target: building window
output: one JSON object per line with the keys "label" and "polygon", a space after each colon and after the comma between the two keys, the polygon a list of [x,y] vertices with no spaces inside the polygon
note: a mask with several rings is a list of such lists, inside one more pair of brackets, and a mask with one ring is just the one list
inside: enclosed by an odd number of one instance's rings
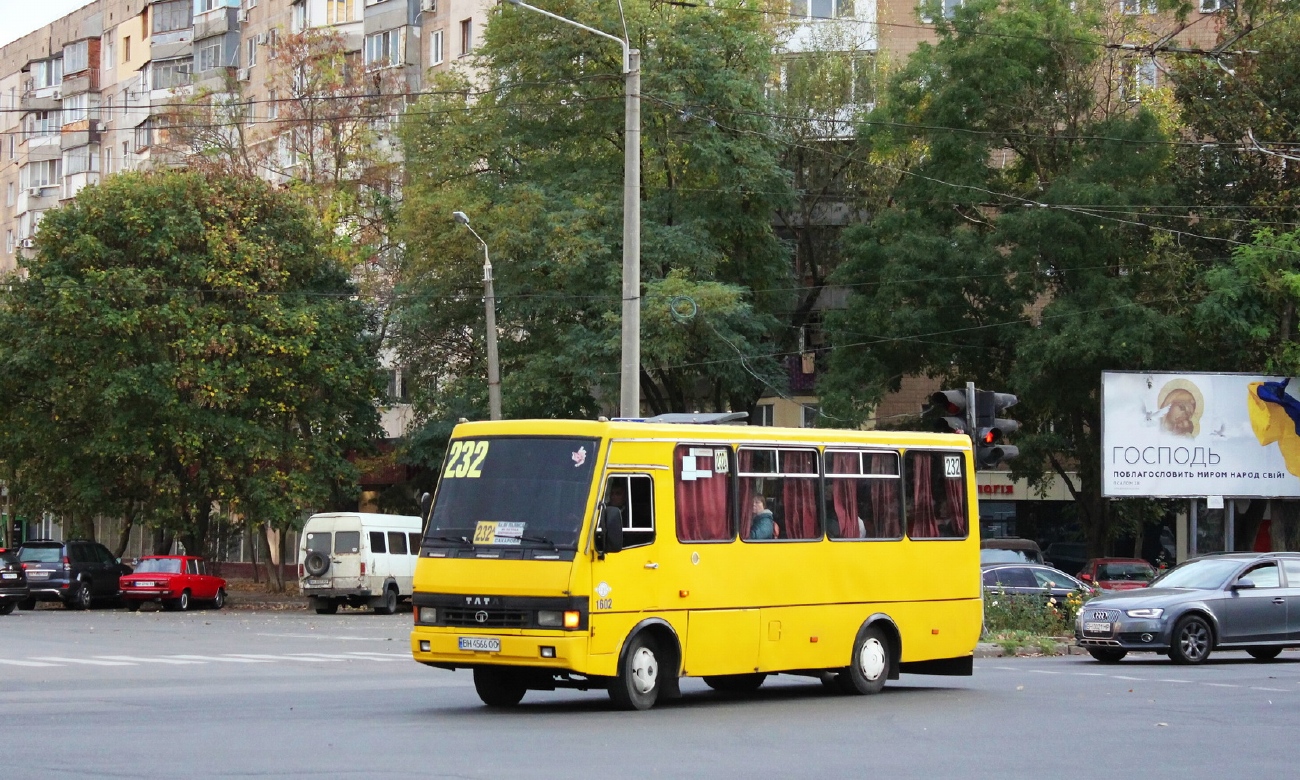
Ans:
{"label": "building window", "polygon": [[819,405],[813,404],[802,404],[802,410],[801,427],[808,428],[813,428],[817,426],[817,421],[820,416],[820,409]]}
{"label": "building window", "polygon": [[[153,63],[150,67],[151,74],[150,83],[150,89],[165,89],[183,86],[190,84],[193,65],[191,56],[172,60],[167,60]],[[217,47],[219,53],[219,43]]]}
{"label": "building window", "polygon": [[115,57],[115,41],[116,29],[115,29],[101,39],[101,69],[107,69],[111,68],[116,64]]}
{"label": "building window", "polygon": [[258,48],[256,38],[250,38],[247,41],[247,58],[246,67],[254,67],[257,63],[257,52]]}
{"label": "building window", "polygon": [[341,24],[350,22],[354,20],[355,12],[354,0],[325,0],[326,24]]}
{"label": "building window", "polygon": [[1129,62],[1125,69],[1121,86],[1121,96],[1123,100],[1133,103],[1139,102],[1145,94],[1157,86],[1157,67],[1154,58],[1145,58]]}
{"label": "building window", "polygon": [[14,250],[14,234],[12,230],[8,230],[6,234],[6,254],[13,254]]}
{"label": "building window", "polygon": [[200,73],[220,67],[222,63],[222,44],[219,42],[203,46],[199,51],[198,69]]}
{"label": "building window", "polygon": [[300,0],[292,5],[292,19],[291,26],[292,32],[297,33],[305,29],[307,20],[305,0]]}
{"label": "building window", "polygon": [[58,58],[43,60],[33,63],[32,69],[33,77],[33,86],[37,89],[56,86],[62,83],[63,67],[63,59]]}
{"label": "building window", "polygon": [[1232,0],[1200,0],[1199,9],[1201,13],[1215,13],[1222,10],[1234,7]]}
{"label": "building window", "polygon": [[755,425],[769,427],[774,426],[774,404],[761,404],[756,407],[756,414]]}
{"label": "building window", "polygon": [[267,110],[266,114],[268,119],[273,120],[278,118],[278,98],[276,90],[271,90],[268,92],[267,103]]}
{"label": "building window", "polygon": [[365,60],[367,66],[380,67],[401,63],[400,46],[402,29],[373,34],[366,37]]}
{"label": "building window", "polygon": [[63,52],[64,72],[70,74],[79,72],[89,68],[88,47],[88,41],[81,41],[64,46]]}
{"label": "building window", "polygon": [[149,118],[134,129],[134,148],[139,151],[149,148],[153,140],[153,119]]}
{"label": "building window", "polygon": [[802,18],[821,19],[850,18],[854,16],[854,0],[791,0],[790,7],[791,17]]}
{"label": "building window", "polygon": [[62,175],[61,168],[63,163],[60,159],[31,162],[22,168],[20,178],[20,186],[27,190],[58,185]]}
{"label": "building window", "polygon": [[461,41],[460,56],[467,56],[472,52],[473,44],[473,40],[472,19],[465,19],[460,22],[460,35]]}
{"label": "building window", "polygon": [[156,3],[152,8],[152,32],[156,34],[182,30],[193,26],[192,16],[193,4],[188,0],[169,0],[168,2]]}
{"label": "building window", "polygon": [[64,153],[64,175],[70,175],[88,172],[97,172],[97,156],[91,153],[90,146],[83,146]]}
{"label": "building window", "polygon": [[7,186],[6,205],[9,206],[14,206],[16,202],[16,190],[14,182],[9,182]]}
{"label": "building window", "polygon": [[406,404],[411,402],[409,389],[411,385],[411,374],[409,369],[403,368],[393,368],[383,370],[387,386],[387,399],[394,404]]}
{"label": "building window", "polygon": [[122,148],[120,164],[120,168],[123,170],[129,169],[130,141],[122,141]]}
{"label": "building window", "polygon": [[444,35],[442,30],[438,30],[433,32],[430,38],[429,65],[434,65],[441,64],[444,60]]}
{"label": "building window", "polygon": [[60,128],[59,111],[41,111],[28,113],[24,119],[24,131],[27,139],[58,134]]}
{"label": "building window", "polygon": [[1151,14],[1156,13],[1156,5],[1155,0],[1120,0],[1120,8],[1122,13],[1128,15]]}
{"label": "building window", "polygon": [[123,40],[123,53],[122,62],[125,63],[129,62],[131,58],[131,40],[130,36],[125,36]]}
{"label": "building window", "polygon": [[197,0],[197,10],[201,13],[209,11],[225,4],[225,0]]}
{"label": "building window", "polygon": [[97,118],[98,95],[93,93],[84,93],[78,95],[65,97],[62,102],[62,126],[89,119]]}

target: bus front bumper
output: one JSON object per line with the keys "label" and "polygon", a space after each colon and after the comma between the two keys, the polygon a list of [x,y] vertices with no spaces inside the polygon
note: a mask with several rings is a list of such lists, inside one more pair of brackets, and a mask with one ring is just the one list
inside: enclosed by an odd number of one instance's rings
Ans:
{"label": "bus front bumper", "polygon": [[[555,631],[508,632],[474,631],[468,629],[417,627],[411,632],[411,649],[414,660],[425,664],[451,669],[490,665],[544,668],[583,673],[587,665],[588,638],[585,632],[575,634]],[[471,646],[490,649],[470,649]]]}

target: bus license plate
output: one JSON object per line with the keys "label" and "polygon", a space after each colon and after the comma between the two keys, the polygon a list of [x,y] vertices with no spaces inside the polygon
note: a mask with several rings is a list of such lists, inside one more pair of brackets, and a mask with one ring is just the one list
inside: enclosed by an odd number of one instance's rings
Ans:
{"label": "bus license plate", "polygon": [[459,645],[459,649],[463,651],[484,652],[500,652],[501,646],[499,638],[485,637],[467,637],[463,636],[458,638]]}
{"label": "bus license plate", "polygon": [[1108,622],[1085,622],[1084,627],[1084,631],[1090,633],[1102,633],[1109,634],[1112,630],[1112,624]]}

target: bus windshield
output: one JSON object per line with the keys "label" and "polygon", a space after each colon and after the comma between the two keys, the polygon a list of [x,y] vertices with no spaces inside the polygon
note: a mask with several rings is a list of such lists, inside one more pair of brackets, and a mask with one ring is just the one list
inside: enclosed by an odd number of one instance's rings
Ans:
{"label": "bus windshield", "polygon": [[591,493],[598,439],[539,437],[486,437],[450,441],[426,536],[426,543],[433,546],[452,544],[484,546],[521,545],[576,549],[588,497]]}

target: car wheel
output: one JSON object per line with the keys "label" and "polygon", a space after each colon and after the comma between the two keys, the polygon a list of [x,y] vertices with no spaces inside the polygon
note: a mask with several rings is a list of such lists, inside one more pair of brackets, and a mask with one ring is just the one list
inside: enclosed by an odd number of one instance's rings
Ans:
{"label": "car wheel", "polygon": [[648,633],[643,632],[630,640],[620,664],[618,674],[609,684],[610,697],[618,708],[628,710],[645,710],[651,708],[656,702],[662,687],[660,683],[660,659],[658,645]]}
{"label": "car wheel", "polygon": [[473,670],[473,680],[476,691],[483,703],[490,707],[512,707],[518,704],[526,693],[526,687],[520,680],[514,669],[503,667],[478,667]]}
{"label": "car wheel", "polygon": [[323,599],[318,601],[315,610],[317,614],[326,615],[336,614],[339,609],[339,602],[335,600],[325,600]]}
{"label": "car wheel", "polygon": [[128,600],[126,604],[126,607],[129,612],[137,612],[141,609],[142,603],[138,601]]}
{"label": "car wheel", "polygon": [[398,602],[398,594],[395,588],[389,587],[385,592],[381,604],[374,608],[375,614],[386,615],[390,615],[396,613]]}
{"label": "car wheel", "polygon": [[1170,657],[1177,664],[1198,664],[1204,662],[1210,655],[1212,648],[1212,633],[1208,624],[1204,619],[1196,615],[1189,615],[1178,622],[1174,630]]}
{"label": "car wheel", "polygon": [[842,691],[851,694],[874,694],[882,690],[889,675],[891,659],[891,650],[888,639],[879,627],[871,626],[860,630],[855,641],[853,655],[849,667],[838,675],[837,680]]}
{"label": "car wheel", "polygon": [[219,610],[225,606],[226,602],[226,592],[223,588],[219,588],[216,593],[212,603],[213,608]]}
{"label": "car wheel", "polygon": [[1102,663],[1112,664],[1121,661],[1127,654],[1127,650],[1114,648],[1089,648],[1088,652],[1094,659]]}
{"label": "car wheel", "polygon": [[1250,656],[1259,661],[1270,661],[1276,658],[1281,653],[1281,648],[1275,647],[1261,647],[1257,648],[1248,648],[1247,651]]}
{"label": "car wheel", "polygon": [[176,601],[176,606],[179,611],[187,611],[190,607],[190,590],[183,590],[180,596]]}
{"label": "car wheel", "polygon": [[26,611],[30,611],[34,609],[36,605],[36,600],[33,598],[29,598],[18,602],[17,606],[19,610]]}
{"label": "car wheel", "polygon": [[705,676],[703,679],[706,685],[719,692],[736,694],[751,693],[759,689],[765,681],[767,674],[763,673],[711,676]]}
{"label": "car wheel", "polygon": [[83,582],[78,584],[65,603],[66,608],[77,610],[86,610],[90,608],[92,599],[91,592],[89,584]]}
{"label": "car wheel", "polygon": [[17,603],[13,601],[6,601],[0,604],[0,616],[9,615],[15,610]]}

